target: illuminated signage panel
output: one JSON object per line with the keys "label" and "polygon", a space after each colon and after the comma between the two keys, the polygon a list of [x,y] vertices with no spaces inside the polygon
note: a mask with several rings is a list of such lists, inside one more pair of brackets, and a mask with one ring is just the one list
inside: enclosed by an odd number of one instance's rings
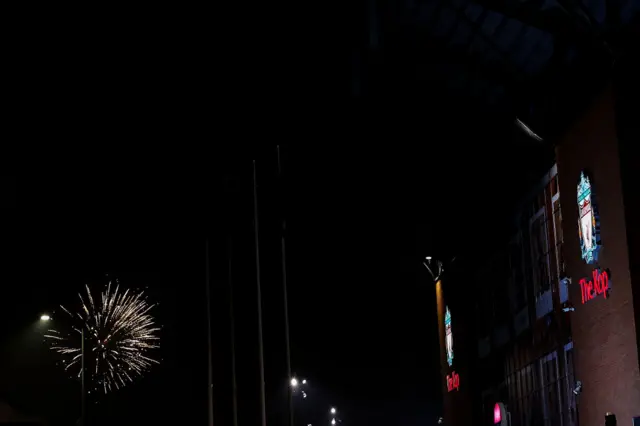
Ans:
{"label": "illuminated signage panel", "polygon": [[587,264],[593,264],[597,262],[599,252],[601,247],[599,218],[593,192],[591,181],[588,175],[583,171],[580,176],[580,180],[577,186],[578,222],[578,228],[581,251],[581,256]]}
{"label": "illuminated signage panel", "polygon": [[454,354],[453,349],[453,341],[451,319],[451,315],[450,311],[448,307],[446,307],[445,319],[446,343],[447,362],[450,367],[453,363]]}

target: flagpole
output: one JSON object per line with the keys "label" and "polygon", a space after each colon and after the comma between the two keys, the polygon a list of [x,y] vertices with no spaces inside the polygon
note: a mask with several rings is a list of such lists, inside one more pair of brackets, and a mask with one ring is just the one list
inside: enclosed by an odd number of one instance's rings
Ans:
{"label": "flagpole", "polygon": [[213,426],[214,422],[213,417],[213,387],[212,356],[211,317],[210,270],[209,247],[209,242],[207,238],[206,243],[206,286],[207,320],[208,354],[208,410],[209,426]]}
{"label": "flagpole", "polygon": [[261,425],[266,426],[266,407],[265,384],[264,359],[263,338],[262,309],[262,302],[260,276],[259,238],[258,209],[257,187],[256,168],[256,163],[254,159],[253,164],[253,184],[254,206],[255,247],[256,257],[257,296],[258,324],[259,363],[260,375],[260,391],[261,413]]}
{"label": "flagpole", "polygon": [[230,322],[231,344],[231,354],[232,386],[232,396],[233,418],[233,426],[238,426],[237,408],[237,389],[236,370],[235,347],[235,326],[233,298],[232,264],[232,238],[229,236],[228,270],[229,292],[229,308]]}
{"label": "flagpole", "polygon": [[277,146],[278,168],[278,175],[280,183],[281,205],[282,212],[281,247],[282,271],[282,276],[284,304],[285,336],[286,363],[287,373],[288,402],[289,418],[289,426],[294,426],[293,394],[293,390],[289,382],[292,378],[291,373],[291,361],[290,338],[288,303],[287,276],[286,259],[285,233],[286,227],[286,223],[284,215],[284,195],[282,175],[282,166],[280,152],[280,145]]}

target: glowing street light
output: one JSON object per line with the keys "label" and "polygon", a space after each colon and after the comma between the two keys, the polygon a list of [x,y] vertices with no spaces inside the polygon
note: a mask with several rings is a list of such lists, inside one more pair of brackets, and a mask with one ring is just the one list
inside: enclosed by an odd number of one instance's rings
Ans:
{"label": "glowing street light", "polygon": [[336,408],[332,407],[330,410],[331,415],[332,414],[336,414]]}
{"label": "glowing street light", "polygon": [[41,321],[50,321],[51,319],[51,317],[49,315],[45,314],[43,314],[40,318]]}
{"label": "glowing street light", "polygon": [[305,379],[304,380],[303,378],[302,383],[304,386],[307,382],[307,380]]}
{"label": "glowing street light", "polygon": [[297,379],[296,378],[292,378],[290,382],[291,386],[294,388],[298,386],[298,384],[299,384]]}
{"label": "glowing street light", "polygon": [[333,420],[332,418],[331,424],[333,425],[337,424],[336,423],[335,417]]}

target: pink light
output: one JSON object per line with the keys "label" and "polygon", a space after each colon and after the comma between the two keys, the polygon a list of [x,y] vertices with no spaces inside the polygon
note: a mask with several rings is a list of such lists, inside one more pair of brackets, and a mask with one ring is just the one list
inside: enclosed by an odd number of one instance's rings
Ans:
{"label": "pink light", "polygon": [[501,409],[499,403],[496,403],[494,407],[494,424],[498,424],[501,423],[502,418],[501,417]]}

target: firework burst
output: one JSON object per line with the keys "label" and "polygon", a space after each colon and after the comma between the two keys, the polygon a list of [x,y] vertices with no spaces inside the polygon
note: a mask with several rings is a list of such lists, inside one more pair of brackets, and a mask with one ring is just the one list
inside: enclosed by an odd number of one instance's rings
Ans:
{"label": "firework burst", "polygon": [[128,290],[121,293],[117,284],[114,291],[110,281],[105,290],[100,295],[100,299],[94,302],[90,289],[86,285],[86,295],[79,294],[80,303],[78,311],[73,312],[61,306],[62,310],[68,315],[63,320],[68,320],[67,329],[49,330],[45,336],[51,345],[51,349],[62,355],[65,370],[77,378],[81,378],[82,346],[82,334],[84,330],[85,348],[85,378],[94,390],[106,393],[123,387],[133,382],[134,378],[142,375],[159,362],[151,357],[153,350],[159,347],[158,327],[149,312],[156,305],[148,305],[143,292],[138,293]]}

